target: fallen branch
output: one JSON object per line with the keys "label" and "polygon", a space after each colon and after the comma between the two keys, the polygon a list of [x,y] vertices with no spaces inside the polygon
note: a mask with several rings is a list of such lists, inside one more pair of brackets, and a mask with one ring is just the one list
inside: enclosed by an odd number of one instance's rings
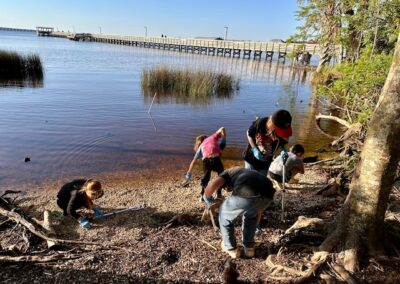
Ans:
{"label": "fallen branch", "polygon": [[16,194],[21,193],[21,191],[8,190],[4,191],[4,192],[0,197],[1,198],[2,198],[7,195],[10,194]]}
{"label": "fallen branch", "polygon": [[[56,238],[56,234],[52,225],[50,216],[50,212],[47,210],[45,210],[44,213],[43,227],[48,231],[48,236],[52,238]],[[47,240],[47,245],[49,249],[57,245],[57,242]]]}
{"label": "fallen branch", "polygon": [[58,238],[49,237],[45,231],[43,227],[36,226],[31,222],[26,219],[20,214],[15,211],[10,211],[0,207],[0,214],[11,219],[17,223],[22,225],[26,227],[30,232],[39,237],[47,241],[49,241],[56,242],[62,244],[69,244],[90,245],[100,245],[102,244],[91,242],[87,242],[72,240],[56,239]]}
{"label": "fallen branch", "polygon": [[204,240],[199,238],[196,236],[191,232],[189,232],[190,235],[199,241],[214,249],[214,250],[218,250],[217,248],[210,243]]}
{"label": "fallen branch", "polygon": [[328,162],[333,161],[337,158],[329,158],[331,159],[326,159],[310,163],[306,163],[307,166],[310,166],[319,164]]}
{"label": "fallen branch", "polygon": [[67,260],[79,258],[78,256],[68,256],[53,255],[49,256],[19,256],[15,257],[11,256],[0,256],[0,262],[48,262],[62,260]]}
{"label": "fallen branch", "polygon": [[331,120],[332,120],[346,127],[346,128],[350,128],[351,124],[346,121],[335,116],[329,115],[325,115],[319,114],[317,115],[316,116],[316,120],[318,121],[322,119]]}

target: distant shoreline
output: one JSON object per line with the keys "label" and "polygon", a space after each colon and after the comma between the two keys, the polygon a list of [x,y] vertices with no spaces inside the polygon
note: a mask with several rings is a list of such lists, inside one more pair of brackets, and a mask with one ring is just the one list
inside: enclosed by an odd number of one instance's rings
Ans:
{"label": "distant shoreline", "polygon": [[28,32],[36,32],[36,30],[34,29],[28,29],[16,28],[0,27],[0,31],[2,30],[9,31],[13,31]]}

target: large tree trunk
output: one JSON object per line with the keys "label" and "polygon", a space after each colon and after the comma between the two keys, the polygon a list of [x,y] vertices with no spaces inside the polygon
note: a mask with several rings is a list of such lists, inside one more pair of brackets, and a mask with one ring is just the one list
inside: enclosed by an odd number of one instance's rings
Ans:
{"label": "large tree trunk", "polygon": [[328,64],[335,52],[335,39],[337,35],[340,24],[337,20],[336,14],[337,10],[336,0],[328,0],[321,16],[322,25],[321,36],[322,45],[321,48],[322,51],[320,60],[315,73],[319,73],[326,64]]}
{"label": "large tree trunk", "polygon": [[371,255],[382,252],[384,218],[390,193],[393,183],[400,156],[398,145],[398,140],[400,136],[400,34],[391,67],[384,87],[382,91],[369,126],[361,155],[361,159],[350,186],[350,192],[337,219],[336,228],[321,245],[320,250],[330,251],[335,247],[345,252],[344,263],[346,270],[353,271],[358,269],[359,252],[364,251]]}

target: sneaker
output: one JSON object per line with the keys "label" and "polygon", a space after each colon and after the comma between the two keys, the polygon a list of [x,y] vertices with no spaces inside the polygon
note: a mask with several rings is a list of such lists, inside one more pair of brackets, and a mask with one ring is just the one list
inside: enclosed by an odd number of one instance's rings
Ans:
{"label": "sneaker", "polygon": [[240,252],[238,248],[232,249],[230,250],[226,250],[224,246],[223,242],[221,242],[221,247],[222,251],[226,252],[231,258],[235,259],[240,257]]}
{"label": "sneaker", "polygon": [[199,202],[204,203],[205,203],[205,202],[202,196],[201,196],[199,200]]}
{"label": "sneaker", "polygon": [[255,253],[255,248],[253,247],[248,247],[244,246],[244,252],[246,257],[250,258],[254,257]]}

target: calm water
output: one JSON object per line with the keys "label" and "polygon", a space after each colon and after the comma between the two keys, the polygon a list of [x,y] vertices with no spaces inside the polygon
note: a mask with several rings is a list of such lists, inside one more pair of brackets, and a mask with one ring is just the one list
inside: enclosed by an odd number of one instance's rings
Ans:
{"label": "calm water", "polygon": [[[240,163],[240,152],[246,144],[245,131],[257,114],[264,117],[280,107],[292,111],[294,136],[291,141],[305,144],[307,151],[327,145],[329,141],[315,130],[311,115],[314,110],[309,104],[312,89],[308,82],[310,73],[273,62],[223,58],[166,51],[86,42],[77,42],[56,38],[37,37],[34,33],[0,31],[0,49],[39,54],[45,69],[43,85],[39,87],[0,87],[0,188],[27,182],[39,183],[45,180],[67,176],[86,176],[98,173],[158,168],[186,170],[193,154],[192,143],[195,136],[203,133],[208,134],[223,126],[227,129],[229,145],[225,157]],[[147,112],[152,99],[143,95],[140,85],[140,77],[142,69],[160,64],[225,72],[240,78],[240,91],[230,98],[215,98],[207,102],[178,101],[173,98],[156,98],[150,117]],[[31,162],[23,163],[26,156],[31,157]]]}

